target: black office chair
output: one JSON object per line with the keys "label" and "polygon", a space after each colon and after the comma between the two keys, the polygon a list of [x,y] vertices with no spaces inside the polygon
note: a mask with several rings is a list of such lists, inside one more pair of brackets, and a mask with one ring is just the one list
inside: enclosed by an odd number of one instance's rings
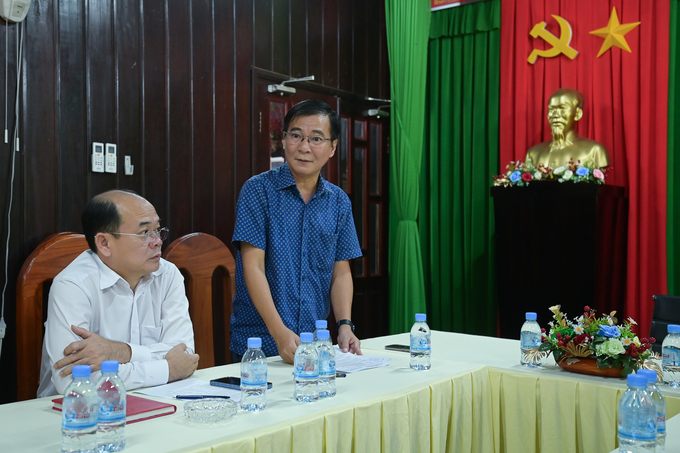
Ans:
{"label": "black office chair", "polygon": [[656,342],[652,346],[652,351],[661,354],[663,340],[667,334],[667,326],[670,324],[680,324],[680,296],[660,295],[653,295],[654,305],[653,317],[650,330],[650,336],[655,338]]}

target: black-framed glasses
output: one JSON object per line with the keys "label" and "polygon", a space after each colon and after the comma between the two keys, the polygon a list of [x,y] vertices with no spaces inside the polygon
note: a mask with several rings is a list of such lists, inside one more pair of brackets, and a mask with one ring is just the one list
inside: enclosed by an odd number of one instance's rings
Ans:
{"label": "black-framed glasses", "polygon": [[169,228],[165,227],[152,230],[147,230],[142,233],[135,234],[133,233],[109,232],[109,234],[118,235],[122,235],[143,237],[145,243],[149,243],[158,238],[162,241],[164,241],[167,239],[169,232]]}
{"label": "black-framed glasses", "polygon": [[311,146],[319,147],[324,145],[325,141],[331,141],[331,138],[326,138],[322,135],[317,134],[307,135],[302,134],[298,132],[292,131],[294,132],[284,132],[285,136],[292,145],[297,145],[304,141],[305,138],[307,138]]}

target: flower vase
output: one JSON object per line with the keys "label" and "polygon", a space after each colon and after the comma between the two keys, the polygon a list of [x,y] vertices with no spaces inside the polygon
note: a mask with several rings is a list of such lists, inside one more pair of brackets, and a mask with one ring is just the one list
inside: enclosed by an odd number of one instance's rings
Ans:
{"label": "flower vase", "polygon": [[598,367],[596,358],[569,357],[565,357],[557,363],[561,368],[567,371],[577,373],[599,376],[624,378],[621,373],[623,369],[617,369],[613,367],[602,369]]}

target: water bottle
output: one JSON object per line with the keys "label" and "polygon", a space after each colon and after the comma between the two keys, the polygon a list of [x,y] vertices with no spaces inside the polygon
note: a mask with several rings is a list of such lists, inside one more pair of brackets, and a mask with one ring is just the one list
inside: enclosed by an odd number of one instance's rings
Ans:
{"label": "water bottle", "polygon": [[520,338],[521,344],[521,357],[520,361],[521,365],[528,367],[536,367],[541,366],[541,357],[535,356],[533,360],[529,358],[528,353],[541,345],[541,329],[536,320],[537,316],[536,312],[527,312],[525,316],[525,323],[522,325]]}
{"label": "water bottle", "polygon": [[318,353],[313,344],[313,333],[309,332],[305,332],[300,334],[301,343],[296,350],[294,361],[294,373],[295,385],[293,397],[296,401],[305,402],[313,402],[318,401],[319,395],[318,387],[319,371],[319,360]]}
{"label": "water bottle", "polygon": [[96,385],[97,392],[99,400],[98,431],[98,449],[100,453],[117,452],[123,450],[126,444],[125,435],[126,413],[126,390],[124,384],[117,374],[120,364],[116,361],[105,361],[101,363],[101,369],[102,375]]}
{"label": "water bottle", "polygon": [[65,390],[62,406],[62,453],[95,453],[97,449],[97,426],[99,403],[97,393],[94,386],[90,381],[91,367],[87,365],[77,365],[72,368],[72,382]]}
{"label": "water bottle", "polygon": [[318,340],[316,344],[319,360],[319,377],[318,386],[319,398],[335,397],[336,393],[336,387],[335,351],[330,339],[330,334],[328,330],[318,330]]}
{"label": "water bottle", "polygon": [[417,370],[428,370],[431,366],[430,356],[431,352],[431,332],[426,322],[426,314],[415,314],[415,322],[410,332],[410,368]]}
{"label": "water bottle", "polygon": [[657,440],[656,407],[651,395],[647,391],[647,377],[632,373],[627,376],[628,388],[621,398],[618,409],[618,437],[620,453],[632,453],[655,452]]}
{"label": "water bottle", "polygon": [[638,375],[642,375],[646,377],[648,381],[647,392],[651,395],[656,407],[657,438],[656,453],[665,453],[666,425],[666,403],[665,398],[656,384],[658,377],[656,371],[645,369],[636,371]]}
{"label": "water bottle", "polygon": [[316,342],[318,338],[318,331],[321,330],[327,330],[327,321],[325,320],[317,320],[316,319],[315,324],[316,329],[314,333],[314,339],[313,337],[314,342]]}
{"label": "water bottle", "polygon": [[241,363],[241,382],[240,386],[241,390],[241,409],[249,411],[259,411],[264,410],[267,406],[266,395],[268,372],[268,365],[266,357],[261,349],[262,343],[261,338],[254,337],[247,340],[248,349],[243,356]]}
{"label": "water bottle", "polygon": [[680,387],[680,325],[670,324],[668,327],[668,333],[662,344],[662,359],[663,379],[665,384],[675,388]]}

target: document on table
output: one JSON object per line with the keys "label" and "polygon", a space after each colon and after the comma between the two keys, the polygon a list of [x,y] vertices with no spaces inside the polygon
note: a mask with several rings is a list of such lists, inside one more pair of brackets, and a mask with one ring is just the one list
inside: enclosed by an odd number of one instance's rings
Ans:
{"label": "document on table", "polygon": [[350,352],[344,353],[337,347],[335,347],[336,371],[349,373],[361,371],[373,368],[388,366],[391,360],[390,358],[385,358],[371,357],[363,355],[356,355]]}
{"label": "document on table", "polygon": [[212,386],[209,382],[196,378],[186,379],[163,385],[141,389],[135,392],[163,398],[174,399],[176,395],[205,395],[228,396],[234,401],[240,401],[240,390],[235,390],[217,386]]}

